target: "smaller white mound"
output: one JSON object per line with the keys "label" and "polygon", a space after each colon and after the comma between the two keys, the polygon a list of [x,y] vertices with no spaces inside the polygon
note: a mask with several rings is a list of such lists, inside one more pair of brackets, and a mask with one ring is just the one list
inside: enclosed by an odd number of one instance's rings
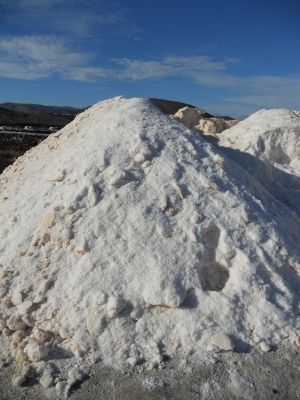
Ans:
{"label": "smaller white mound", "polygon": [[255,113],[232,128],[222,132],[219,136],[219,141],[218,145],[225,154],[246,170],[253,176],[276,198],[283,203],[300,216],[300,117],[294,112],[284,109],[273,109],[271,110],[262,110]]}

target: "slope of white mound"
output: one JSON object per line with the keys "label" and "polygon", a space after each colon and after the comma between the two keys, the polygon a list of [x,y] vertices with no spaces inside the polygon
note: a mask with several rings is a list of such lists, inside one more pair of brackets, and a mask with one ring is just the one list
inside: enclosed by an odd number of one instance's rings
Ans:
{"label": "slope of white mound", "polygon": [[2,352],[8,342],[13,356],[20,360],[28,358],[33,362],[52,355],[57,346],[79,356],[90,356],[95,351],[100,352],[104,362],[119,366],[123,363],[158,362],[177,351],[202,357],[215,346],[240,349],[263,342],[275,344],[287,337],[294,337],[300,326],[298,316],[299,292],[299,224],[290,211],[272,197],[251,177],[194,132],[165,116],[147,100],[115,98],[95,105],[80,115],[60,132],[51,135],[43,142],[20,158],[1,175],[0,208],[0,260],[1,328],[6,336],[2,335]]}
{"label": "slope of white mound", "polygon": [[245,169],[252,175],[275,197],[293,210],[300,217],[300,117],[291,111],[283,109],[274,109],[270,110],[262,110],[255,113],[232,128],[222,132],[219,136],[220,140],[218,144],[221,150],[229,157]]}

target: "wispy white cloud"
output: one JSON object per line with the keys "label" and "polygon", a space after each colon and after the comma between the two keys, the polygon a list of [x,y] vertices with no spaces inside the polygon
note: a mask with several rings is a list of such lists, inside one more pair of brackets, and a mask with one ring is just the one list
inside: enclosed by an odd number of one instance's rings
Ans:
{"label": "wispy white cloud", "polygon": [[228,104],[228,111],[233,103],[239,104],[242,111],[244,106],[255,107],[284,107],[291,108],[295,107],[300,97],[300,76],[263,76],[241,77],[230,74],[230,67],[239,61],[232,58],[226,58],[222,60],[216,60],[206,56],[200,56],[186,57],[171,55],[159,60],[144,60],[116,59],[110,60],[111,67],[105,67],[97,64],[95,54],[84,52],[74,51],[69,43],[61,37],[52,36],[31,36],[8,38],[10,37],[0,38],[0,77],[33,80],[44,78],[57,74],[63,79],[97,83],[101,82],[155,80],[159,82],[166,81],[167,78],[179,78],[188,83],[225,90],[222,97]]}
{"label": "wispy white cloud", "polygon": [[206,56],[192,57],[185,57],[169,56],[161,60],[146,61],[142,60],[116,59],[111,60],[113,64],[112,68],[106,68],[95,65],[93,54],[73,51],[64,39],[53,35],[43,36],[8,37],[0,38],[0,76],[5,77],[31,80],[59,74],[65,79],[77,80],[89,82],[96,82],[99,78],[123,81],[133,81],[151,79],[159,79],[180,76],[191,78],[197,82],[201,78],[204,82],[206,77],[210,79],[209,85],[216,83],[219,71],[225,71],[232,60],[215,61]]}
{"label": "wispy white cloud", "polygon": [[8,25],[22,27],[26,30],[29,26],[38,28],[39,32],[70,35],[77,37],[77,40],[83,40],[86,38],[98,38],[101,33],[107,35],[114,34],[134,38],[142,31],[130,20],[130,13],[122,3],[117,1],[74,0],[70,1],[62,0],[1,0],[0,5],[2,9],[2,14],[5,15],[5,20]]}
{"label": "wispy white cloud", "polygon": [[30,80],[34,80],[47,77],[51,75],[64,73],[71,67],[84,65],[92,59],[92,55],[88,54],[73,52],[69,49],[65,41],[54,36],[24,36],[26,37],[8,38],[0,38],[0,76],[8,78],[12,78]]}
{"label": "wispy white cloud", "polygon": [[118,72],[118,79],[130,79],[134,80],[151,79],[155,79],[174,76],[182,76],[191,78],[197,80],[202,76],[216,76],[216,71],[225,70],[228,68],[228,64],[239,61],[237,60],[230,59],[225,59],[222,61],[215,61],[206,56],[194,56],[190,57],[174,56],[166,56],[163,60],[151,61],[120,59],[113,60],[124,69]]}
{"label": "wispy white cloud", "polygon": [[281,103],[282,107],[292,108],[299,102],[300,96],[300,75],[298,76],[255,76],[241,79],[240,85],[238,85],[237,90],[238,95],[233,96],[227,99],[228,101],[270,108],[277,108]]}

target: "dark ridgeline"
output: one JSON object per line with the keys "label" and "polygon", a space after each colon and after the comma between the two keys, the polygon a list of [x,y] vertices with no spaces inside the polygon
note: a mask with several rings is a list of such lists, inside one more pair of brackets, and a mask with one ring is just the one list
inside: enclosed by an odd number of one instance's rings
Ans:
{"label": "dark ridgeline", "polygon": [[[17,103],[2,103],[0,106],[0,125],[14,126],[18,125],[23,126],[27,125],[34,126],[55,126],[62,128],[73,120],[76,115],[88,108],[88,107],[81,109],[69,107],[44,106],[42,105]],[[192,108],[196,108],[195,106],[180,102],[154,98],[148,98],[152,103],[165,114],[170,115],[175,114],[180,109],[187,106]],[[214,116],[206,112],[203,116],[205,118],[210,118]]]}
{"label": "dark ridgeline", "polygon": [[[157,108],[161,110],[164,114],[171,115],[175,114],[178,110],[185,107],[196,108],[195,106],[188,104],[180,102],[167,100],[154,98],[149,98],[149,99]],[[214,116],[210,114],[205,112],[203,115],[203,118],[211,118]]]}
{"label": "dark ridgeline", "polygon": [[68,115],[75,116],[89,107],[81,108],[77,108],[66,106],[61,107],[59,106],[46,106],[37,104],[23,103],[15,103],[5,102],[7,103],[2,103],[1,102],[0,107],[5,108],[12,111],[17,111],[27,113],[31,113],[35,112],[42,111],[49,113],[61,115]]}
{"label": "dark ridgeline", "polygon": [[62,128],[73,120],[76,116],[64,115],[58,115],[49,113],[44,111],[40,111],[29,113],[19,111],[9,110],[0,106],[0,126],[24,126],[28,125],[36,127],[56,126]]}

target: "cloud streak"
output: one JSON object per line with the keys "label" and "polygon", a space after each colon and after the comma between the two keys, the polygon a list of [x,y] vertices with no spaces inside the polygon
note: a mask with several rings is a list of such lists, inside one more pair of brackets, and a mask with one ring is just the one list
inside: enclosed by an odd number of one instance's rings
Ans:
{"label": "cloud streak", "polygon": [[129,12],[122,4],[116,1],[109,1],[103,0],[98,2],[91,0],[72,0],[71,2],[64,0],[13,0],[15,1],[2,0],[0,6],[6,21],[9,25],[21,27],[27,31],[29,25],[40,32],[55,34],[64,34],[71,35],[81,41],[87,38],[97,38],[105,32],[105,35],[121,35],[128,38],[133,38],[142,31],[130,21]]}
{"label": "cloud streak", "polygon": [[143,60],[117,59],[110,60],[111,67],[97,66],[96,57],[93,53],[73,51],[69,43],[62,38],[52,35],[47,36],[29,36],[9,38],[0,38],[0,77],[30,80],[35,80],[57,75],[66,80],[73,80],[92,83],[117,81],[128,82],[135,82],[145,80],[152,80],[161,81],[171,78],[179,78],[185,80],[187,84],[192,84],[220,89],[224,89],[228,95],[226,99],[227,102],[265,107],[276,107],[280,106],[291,108],[292,104],[296,104],[300,97],[300,76],[285,77],[275,76],[263,76],[241,77],[230,74],[230,66],[240,61],[229,57],[222,60],[215,60],[206,56],[199,56],[187,57],[171,55],[159,60]]}
{"label": "cloud streak", "polygon": [[78,53],[70,51],[65,41],[54,36],[27,36],[19,38],[4,38],[0,39],[0,76],[7,78],[11,78],[27,80],[34,80],[44,78],[56,74],[62,74],[74,65],[79,67],[92,59],[92,55],[82,53]]}

